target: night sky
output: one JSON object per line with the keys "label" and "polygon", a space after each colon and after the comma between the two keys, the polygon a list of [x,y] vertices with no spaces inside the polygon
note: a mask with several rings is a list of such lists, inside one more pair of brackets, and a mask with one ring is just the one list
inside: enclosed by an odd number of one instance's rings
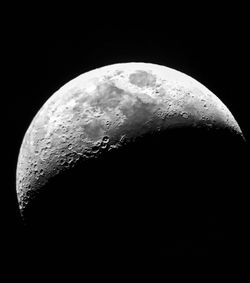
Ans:
{"label": "night sky", "polygon": [[[249,107],[247,101],[249,94],[248,87],[248,78],[245,79],[246,51],[246,36],[243,29],[237,25],[224,23],[212,26],[208,22],[205,29],[198,22],[189,28],[171,28],[168,22],[161,21],[128,23],[124,24],[108,22],[104,20],[97,24],[90,21],[82,22],[82,26],[78,24],[79,32],[73,32],[58,23],[54,29],[40,27],[32,30],[32,23],[21,27],[16,26],[11,32],[7,32],[6,49],[4,55],[8,60],[7,80],[8,84],[6,95],[8,102],[2,106],[6,120],[8,136],[6,150],[7,156],[4,167],[4,182],[1,205],[3,209],[1,216],[3,240],[3,245],[10,251],[22,253],[20,246],[17,242],[24,241],[25,236],[19,214],[15,190],[15,173],[18,154],[23,137],[33,117],[50,96],[65,83],[79,75],[95,68],[115,63],[130,62],[146,62],[164,65],[181,71],[196,79],[203,84],[219,97],[230,110],[239,124],[247,140],[249,140]],[[185,240],[178,242],[175,250],[171,251],[172,255],[220,255],[231,252],[239,254],[243,253],[245,240],[242,226],[246,220],[245,212],[246,184],[246,152],[242,150],[243,154],[231,165],[235,174],[232,188],[229,181],[225,180],[229,194],[235,196],[230,198],[232,202],[231,206],[237,213],[229,213],[230,217],[234,215],[230,232],[222,231],[220,235],[211,235],[209,243],[195,249],[190,248],[190,242]],[[234,233],[229,238],[227,233]]]}

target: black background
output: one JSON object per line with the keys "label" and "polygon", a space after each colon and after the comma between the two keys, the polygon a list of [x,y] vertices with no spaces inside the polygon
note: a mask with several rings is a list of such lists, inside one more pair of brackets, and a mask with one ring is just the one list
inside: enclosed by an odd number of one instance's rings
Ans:
{"label": "black background", "polygon": [[[85,10],[81,18],[71,19],[64,15],[63,24],[61,19],[51,25],[48,19],[44,16],[38,26],[34,21],[35,15],[26,23],[23,18],[6,32],[5,49],[3,60],[7,59],[6,77],[7,92],[5,96],[7,103],[2,105],[6,120],[8,137],[6,148],[7,157],[4,163],[4,185],[2,189],[2,199],[1,203],[3,210],[1,217],[4,238],[3,245],[10,251],[22,254],[23,229],[18,210],[15,189],[15,173],[18,154],[23,137],[33,117],[48,98],[61,86],[78,75],[95,68],[114,63],[127,62],[147,62],[165,65],[183,72],[198,80],[207,87],[221,99],[230,110],[239,124],[247,140],[249,139],[248,120],[248,97],[247,58],[247,39],[246,28],[243,16],[232,14],[218,18],[213,13],[206,17],[201,13],[187,14],[184,19],[179,13],[169,21],[169,11],[157,14],[153,11],[143,17],[129,14],[125,16],[111,12],[100,17]],[[197,250],[195,255],[214,255],[232,251],[244,254],[245,238],[238,234],[234,241],[230,242],[231,247],[220,249],[221,242],[216,237],[205,250]],[[239,163],[231,165],[235,170],[235,179],[242,179],[233,190],[242,190],[241,194],[244,200],[246,176],[245,153]],[[182,242],[175,255],[184,255],[190,243]],[[230,185],[227,181],[228,188],[231,192]],[[233,206],[242,207],[238,203]],[[103,14],[100,7],[99,13]]]}

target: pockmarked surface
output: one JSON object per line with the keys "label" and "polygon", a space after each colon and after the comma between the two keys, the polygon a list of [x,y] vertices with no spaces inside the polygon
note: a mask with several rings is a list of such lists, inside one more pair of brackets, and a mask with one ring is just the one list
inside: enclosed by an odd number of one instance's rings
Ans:
{"label": "pockmarked surface", "polygon": [[34,196],[38,196],[46,183],[55,176],[59,175],[66,170],[70,170],[79,163],[91,159],[98,159],[102,154],[117,150],[125,145],[131,143],[147,134],[167,131],[172,128],[182,127],[216,129],[225,129],[236,135],[243,136],[239,126],[226,106],[208,89],[196,80],[185,74],[167,67],[148,63],[124,63],[106,66],[83,74],[69,82],[53,94],[42,107],[31,123],[23,139],[18,160],[16,176],[16,187],[20,209],[22,213]]}

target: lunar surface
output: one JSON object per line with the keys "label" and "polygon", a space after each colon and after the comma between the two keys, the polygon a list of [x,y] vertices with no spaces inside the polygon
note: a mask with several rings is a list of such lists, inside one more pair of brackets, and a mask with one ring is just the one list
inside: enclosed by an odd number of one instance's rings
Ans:
{"label": "lunar surface", "polygon": [[[160,133],[167,133],[174,129],[203,129],[207,131],[223,129],[236,136],[243,137],[240,127],[229,110],[216,95],[196,80],[185,74],[164,66],[148,63],[123,63],[102,67],[85,73],[70,81],[53,94],[42,107],[32,121],[23,139],[18,159],[16,178],[16,187],[20,211],[24,216],[29,206],[39,198],[46,186],[62,175],[67,176],[67,173],[76,168],[82,168],[80,172],[83,185],[80,190],[87,191],[94,190],[94,182],[100,178],[97,170],[92,181],[88,180],[89,176],[86,172],[86,167],[92,159],[96,162],[104,156],[109,156],[123,148],[128,147],[137,141],[142,145],[147,136],[152,139]],[[76,194],[76,189],[69,184],[67,191],[70,200],[71,194]],[[111,176],[106,176],[100,183],[108,185],[112,180]],[[131,178],[124,170],[124,180],[120,180],[120,184]],[[170,151],[167,137],[164,143],[165,151]],[[61,205],[67,211],[67,202]],[[112,167],[120,167],[115,162]],[[51,193],[55,187],[50,186]],[[147,149],[151,148],[149,142]],[[46,209],[46,201],[43,208]]]}

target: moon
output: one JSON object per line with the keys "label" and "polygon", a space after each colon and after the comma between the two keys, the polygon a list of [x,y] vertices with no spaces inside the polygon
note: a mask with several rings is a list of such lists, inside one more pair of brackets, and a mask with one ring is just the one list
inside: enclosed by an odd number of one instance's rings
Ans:
{"label": "moon", "polygon": [[[131,63],[122,63],[105,66],[82,74],[64,85],[49,98],[35,116],[26,132],[22,142],[19,154],[16,173],[16,187],[18,200],[21,213],[24,217],[28,217],[29,208],[41,197],[46,187],[61,176],[65,176],[75,168],[81,168],[82,182],[89,184],[81,189],[88,192],[94,189],[92,183],[99,178],[97,170],[94,180],[88,180],[88,175],[86,169],[94,161],[96,165],[104,157],[112,156],[123,148],[127,148],[136,143],[143,144],[146,139],[152,141],[160,133],[171,133],[172,130],[179,129],[183,130],[188,129],[196,131],[202,129],[208,132],[222,130],[230,133],[243,139],[243,134],[232,114],[219,98],[203,85],[190,76],[168,67],[150,63]],[[76,192],[69,186],[66,193],[68,197]],[[168,139],[172,136],[167,134],[164,146],[168,148]],[[148,142],[145,154],[149,151],[152,143]],[[51,186],[46,198],[52,194],[53,186]],[[38,209],[46,210],[46,200],[43,206]],[[103,180],[103,184],[110,182],[108,178]],[[119,160],[112,164],[119,167]],[[62,204],[63,209],[67,210],[67,204]],[[123,172],[124,178],[131,178]],[[156,147],[151,151],[156,152]]]}

